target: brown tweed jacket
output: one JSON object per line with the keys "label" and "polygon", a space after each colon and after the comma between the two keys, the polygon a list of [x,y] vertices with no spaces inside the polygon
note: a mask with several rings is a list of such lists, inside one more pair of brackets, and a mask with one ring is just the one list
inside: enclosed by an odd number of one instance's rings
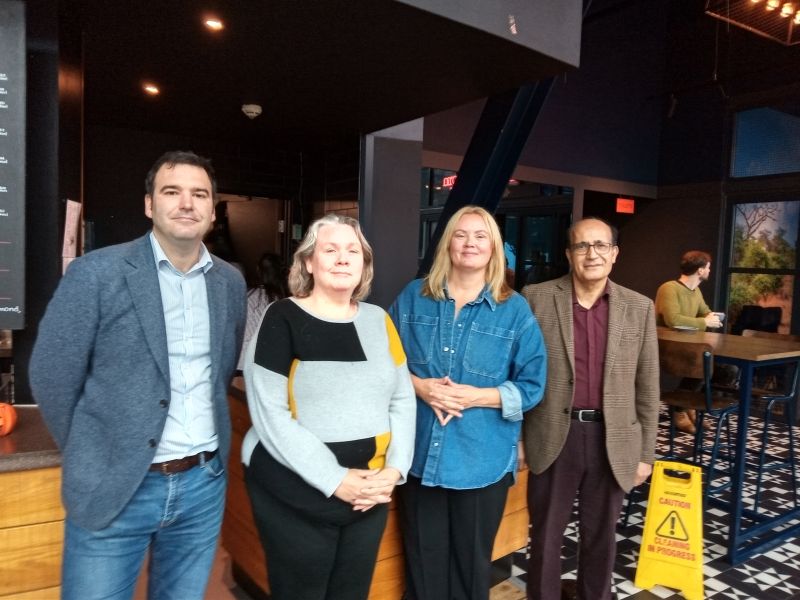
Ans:
{"label": "brown tweed jacket", "polygon": [[[606,429],[606,448],[613,473],[620,486],[627,492],[632,487],[639,462],[653,464],[659,405],[659,378],[658,347],[653,302],[642,295],[609,281],[609,328],[604,371],[603,406]],[[531,470],[538,474],[547,469],[562,451],[571,422],[570,412],[573,400],[574,362],[572,299],[572,276],[568,275],[559,279],[525,287],[522,293],[528,300],[540,326],[546,345],[548,357],[547,381],[544,397],[540,404],[524,415],[524,438],[526,457]]]}

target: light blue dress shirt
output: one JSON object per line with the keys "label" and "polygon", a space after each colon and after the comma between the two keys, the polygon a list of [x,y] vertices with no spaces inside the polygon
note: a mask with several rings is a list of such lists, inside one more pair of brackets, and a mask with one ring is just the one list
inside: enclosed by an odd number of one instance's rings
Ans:
{"label": "light blue dress shirt", "polygon": [[448,297],[441,302],[421,294],[422,280],[414,280],[402,291],[389,310],[399,332],[411,373],[421,378],[439,378],[447,376],[456,383],[486,388],[499,388],[502,408],[471,408],[463,412],[463,418],[452,418],[447,425],[441,426],[429,405],[418,398],[415,454],[410,473],[421,479],[423,485],[459,489],[473,489],[485,487],[500,480],[507,473],[516,473],[517,447],[524,412],[534,407],[541,400],[545,386],[546,368],[546,352],[540,329],[525,299],[515,292],[503,303],[496,303],[487,287],[471,302],[464,305],[456,317],[454,300]]}
{"label": "light blue dress shirt", "polygon": [[157,267],[167,338],[171,395],[166,423],[153,462],[162,462],[217,449],[218,443],[214,420],[212,397],[210,347],[210,319],[205,278],[205,273],[214,265],[207,250],[202,244],[198,262],[184,274],[171,263],[151,231],[150,236]]}

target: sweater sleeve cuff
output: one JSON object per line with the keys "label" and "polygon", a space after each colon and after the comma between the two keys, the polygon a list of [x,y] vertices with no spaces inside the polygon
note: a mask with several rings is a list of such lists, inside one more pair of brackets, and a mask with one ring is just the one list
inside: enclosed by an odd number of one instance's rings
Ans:
{"label": "sweater sleeve cuff", "polygon": [[340,467],[322,478],[316,483],[311,484],[318,488],[325,496],[329,498],[333,496],[336,490],[342,482],[347,473],[348,469]]}

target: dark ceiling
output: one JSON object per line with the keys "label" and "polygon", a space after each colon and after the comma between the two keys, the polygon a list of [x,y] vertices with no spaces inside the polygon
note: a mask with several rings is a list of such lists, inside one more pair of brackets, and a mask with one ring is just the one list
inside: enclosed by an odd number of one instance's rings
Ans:
{"label": "dark ceiling", "polygon": [[[67,0],[83,32],[86,125],[123,127],[220,140],[256,140],[286,149],[331,145],[359,134],[397,124],[565,71],[570,66],[523,46],[392,0],[239,0],[235,1],[143,0],[129,2],[102,0]],[[225,29],[217,34],[209,31],[202,24],[204,14],[212,14],[224,20]],[[243,103],[262,104],[263,114],[252,122],[240,111]],[[156,82],[162,91],[158,98],[146,97],[141,87],[145,80]]]}

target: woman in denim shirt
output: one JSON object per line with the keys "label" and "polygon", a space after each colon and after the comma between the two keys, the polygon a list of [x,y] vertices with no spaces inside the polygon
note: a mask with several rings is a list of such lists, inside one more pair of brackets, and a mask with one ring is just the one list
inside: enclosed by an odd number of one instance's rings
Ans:
{"label": "woman in denim shirt", "polygon": [[545,388],[546,354],[540,329],[526,301],[506,284],[503,242],[495,219],[481,207],[467,206],[456,212],[446,225],[428,277],[408,283],[389,311],[399,331],[417,397],[417,416],[415,453],[408,480],[399,493],[406,562],[406,593],[409,600],[489,599],[491,551],[502,516],[508,488],[513,483],[519,459],[518,446],[523,413],[538,404]]}

